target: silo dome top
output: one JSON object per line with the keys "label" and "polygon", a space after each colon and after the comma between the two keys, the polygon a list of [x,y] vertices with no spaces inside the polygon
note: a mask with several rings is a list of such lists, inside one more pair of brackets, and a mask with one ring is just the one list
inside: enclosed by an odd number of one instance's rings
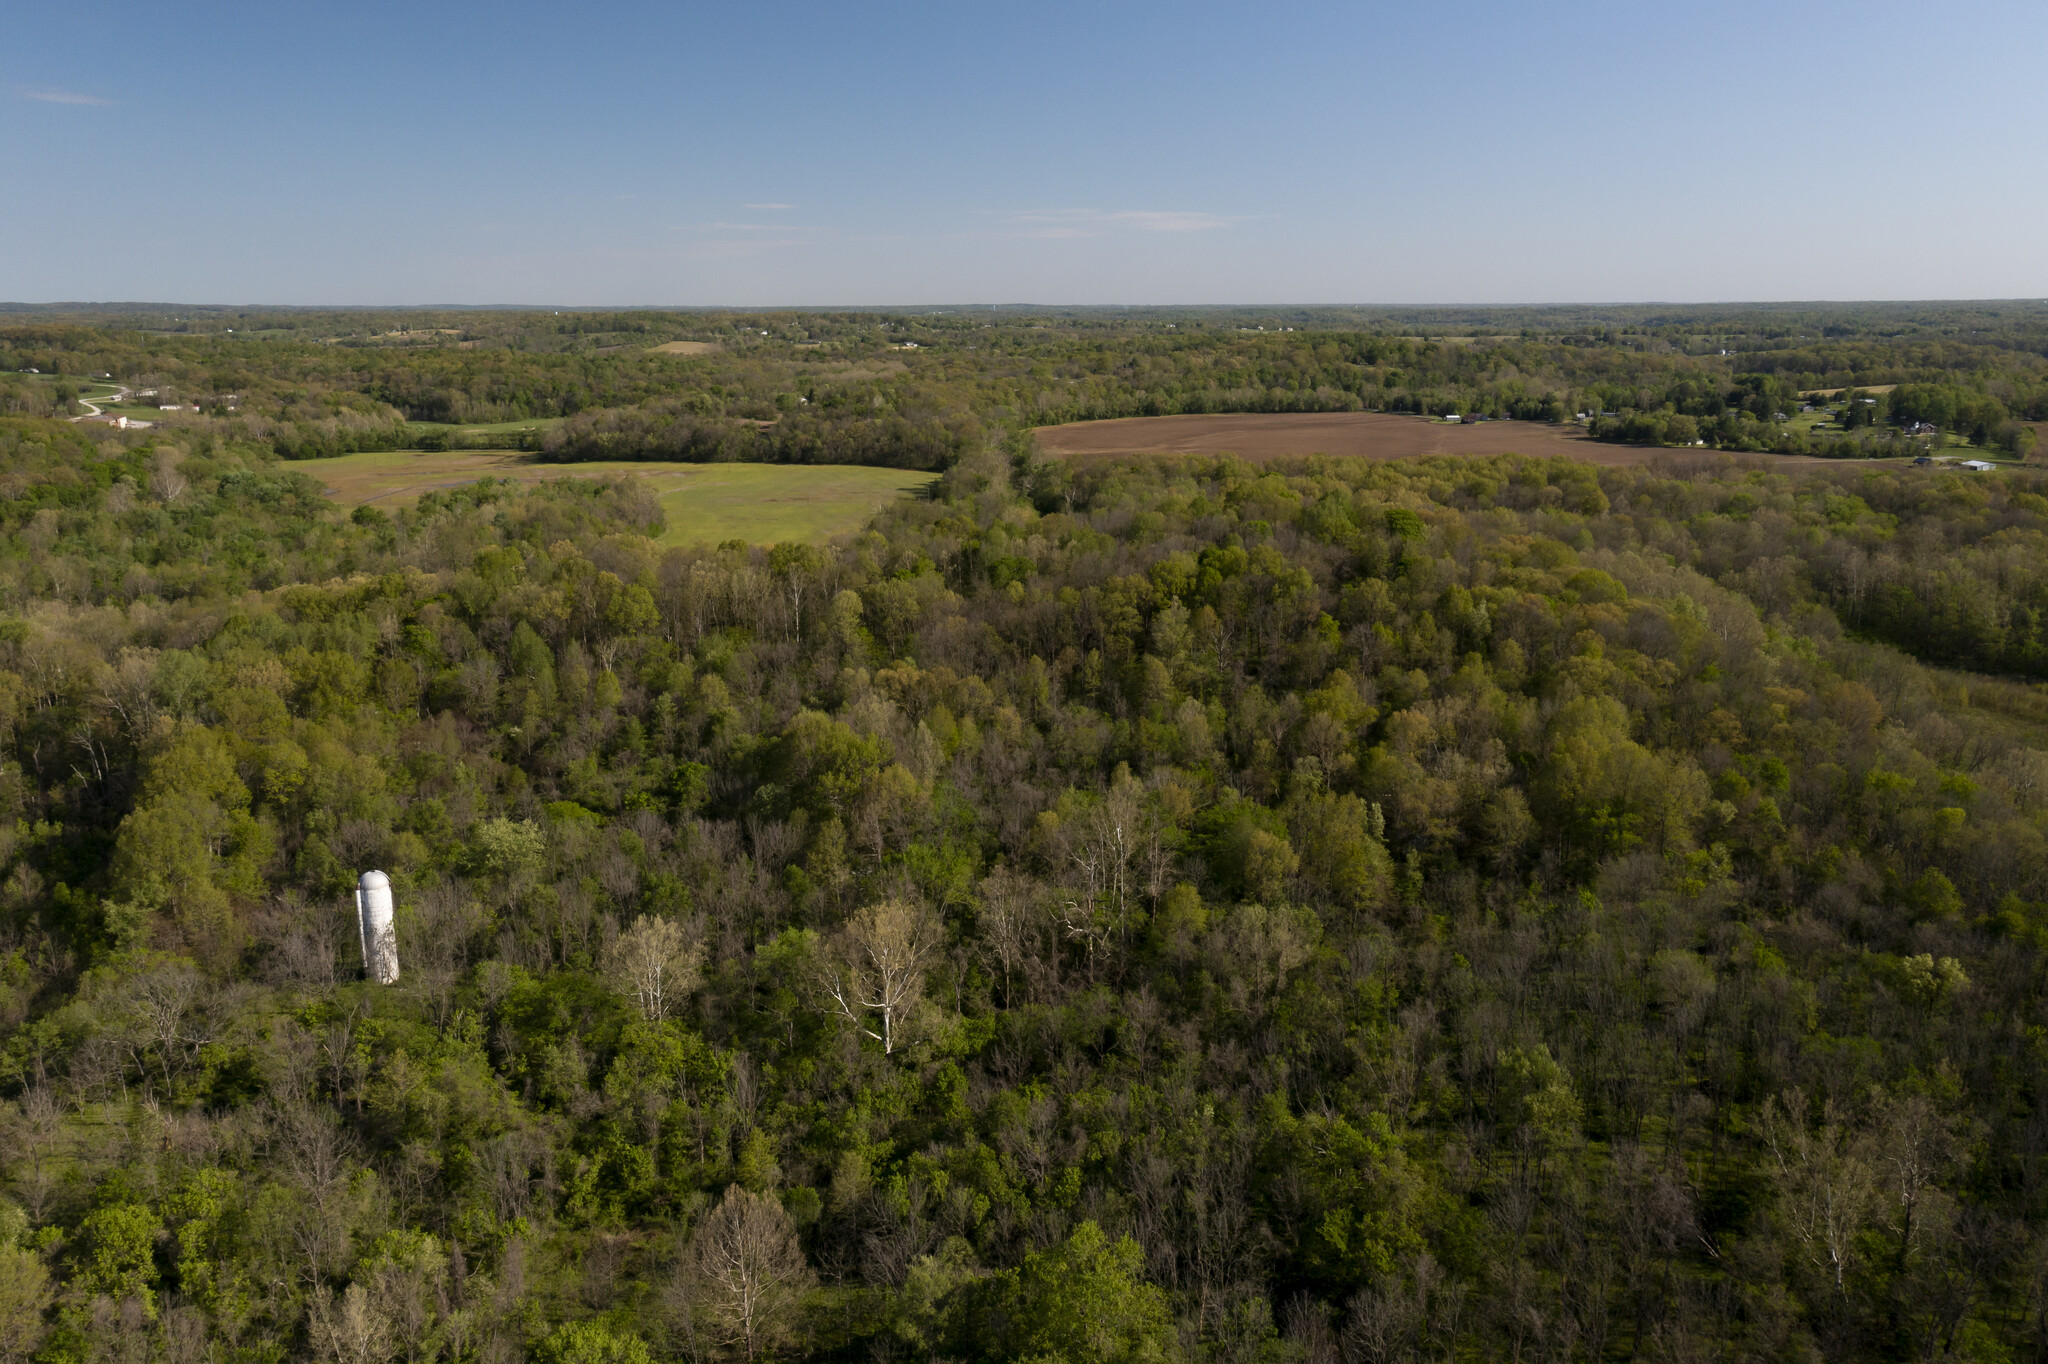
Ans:
{"label": "silo dome top", "polygon": [[388,888],[390,883],[387,874],[379,870],[372,870],[362,874],[359,880],[359,887],[364,890],[368,890],[380,888]]}

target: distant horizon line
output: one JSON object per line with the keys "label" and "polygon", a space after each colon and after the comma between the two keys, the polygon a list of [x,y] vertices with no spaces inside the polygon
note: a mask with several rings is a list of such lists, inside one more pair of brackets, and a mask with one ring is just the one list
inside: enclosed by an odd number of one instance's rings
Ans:
{"label": "distant horizon line", "polygon": [[527,303],[326,303],[180,302],[117,300],[0,301],[0,313],[112,310],[178,310],[298,312],[518,312],[602,313],[635,312],[681,313],[864,312],[1182,312],[1261,310],[1484,311],[1583,308],[1757,308],[2025,304],[2048,305],[2048,296],[1995,296],[1974,298],[1736,299],[1553,300],[1536,302],[1454,302],[1400,303],[1350,302],[1136,303],[1012,303],[958,302],[799,304],[667,304],[645,303],[583,304]]}

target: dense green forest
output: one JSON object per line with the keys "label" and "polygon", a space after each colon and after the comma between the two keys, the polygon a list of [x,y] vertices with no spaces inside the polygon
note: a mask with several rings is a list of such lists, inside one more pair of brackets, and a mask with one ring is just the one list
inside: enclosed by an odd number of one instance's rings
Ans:
{"label": "dense green forest", "polygon": [[[288,459],[377,449],[510,444],[564,460],[657,459],[865,463],[938,470],[1016,428],[1092,419],[1184,413],[1370,411],[1587,422],[1602,439],[1839,457],[1908,453],[1896,430],[1922,420],[2009,455],[2025,455],[2048,408],[2048,305],[2013,303],[1814,308],[1443,310],[956,310],[926,313],[542,313],[483,310],[376,314],[246,310],[0,311],[0,372],[0,415],[76,414],[77,381],[103,374],[181,412],[165,420],[198,436],[265,444]],[[1822,436],[1794,422],[1803,390],[1910,386]],[[699,345],[697,354],[659,350],[672,340]]]}
{"label": "dense green forest", "polygon": [[[1362,1361],[1459,1358],[2004,1359],[2048,1357],[2048,1219],[2038,1038],[2048,898],[2048,480],[2016,469],[1984,483],[1877,465],[1789,475],[1705,458],[1634,471],[1535,461],[1046,463],[1021,433],[1037,423],[1174,412],[1368,409],[1570,420],[1607,439],[1853,455],[1899,451],[1913,422],[2022,454],[2047,401],[2048,314],[2019,305],[1848,309],[627,315],[68,312],[0,332],[0,1120],[0,1361],[697,1361],[724,1358]],[[842,546],[657,550],[661,510],[638,480],[469,484],[395,513],[336,511],[292,456],[508,440],[555,457],[855,461],[947,470],[938,488]],[[350,888],[373,865],[398,887],[400,983],[364,983]],[[59,421],[111,381],[180,408],[146,432]],[[1847,390],[1826,439],[1783,422],[1811,389]]]}
{"label": "dense green forest", "polygon": [[[1309,376],[1583,353],[1567,336],[1419,343],[1354,331],[1164,338],[1191,319],[1006,321],[840,318],[842,387],[773,388],[813,371],[792,339],[675,358],[522,348],[532,323],[462,315],[479,347],[33,326],[7,333],[18,415],[0,420],[0,1362],[635,1364],[760,1359],[1366,1364],[1394,1360],[2010,1360],[2048,1357],[2048,689],[2048,479],[2022,468],[1974,481],[1891,465],[1773,471],[1700,456],[1654,470],[1526,460],[1046,463],[1002,410],[1081,415],[1235,365],[1252,401],[1326,401]],[[658,550],[659,507],[636,479],[479,484],[345,515],[278,452],[345,417],[568,415],[569,441],[745,412],[833,406],[882,459],[953,421],[938,486],[841,545]],[[1782,349],[1739,357],[1743,374],[1960,387],[2025,413],[2040,350],[1955,339],[1982,371],[1857,338],[1805,340],[1791,314]],[[218,411],[140,433],[50,420],[56,371],[174,387]],[[1707,318],[1691,333],[1618,333],[1587,372],[1733,370]],[[350,888],[371,866],[393,877],[401,980],[364,982]]]}

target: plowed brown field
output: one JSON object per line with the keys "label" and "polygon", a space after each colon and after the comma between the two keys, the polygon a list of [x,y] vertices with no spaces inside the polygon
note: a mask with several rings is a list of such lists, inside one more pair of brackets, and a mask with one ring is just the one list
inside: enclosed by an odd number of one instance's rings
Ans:
{"label": "plowed brown field", "polygon": [[[1255,461],[1309,453],[1386,460],[1435,454],[1560,456],[1605,465],[1639,465],[1657,461],[1684,461],[1706,456],[1711,452],[1610,444],[1587,439],[1574,427],[1517,421],[1447,424],[1421,417],[1384,413],[1311,413],[1198,415],[1105,420],[1039,428],[1035,437],[1048,453],[1085,458],[1150,453],[1233,454]],[[1775,464],[1835,463],[1803,457],[1746,456]]]}

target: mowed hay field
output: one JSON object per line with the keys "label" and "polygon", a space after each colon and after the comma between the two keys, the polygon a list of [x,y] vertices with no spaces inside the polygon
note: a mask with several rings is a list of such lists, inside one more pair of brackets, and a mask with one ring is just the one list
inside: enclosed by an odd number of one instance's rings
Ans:
{"label": "mowed hay field", "polygon": [[703,464],[663,462],[542,463],[515,452],[429,452],[391,451],[294,462],[289,466],[321,480],[332,500],[345,506],[369,504],[386,508],[409,504],[430,490],[465,485],[487,476],[537,483],[548,479],[624,473],[648,479],[659,497],[667,522],[663,544],[717,543],[736,538],[754,543],[821,542],[859,528],[874,512],[894,498],[919,492],[934,478],[929,472],[839,465]]}
{"label": "mowed hay field", "polygon": [[666,465],[644,475],[657,483],[667,522],[662,544],[718,543],[733,538],[760,544],[800,542],[819,543],[859,528],[875,512],[895,498],[919,493],[935,480],[930,472],[843,465],[722,464]]}
{"label": "mowed hay field", "polygon": [[1561,456],[1603,464],[1641,464],[1655,456],[1680,453],[1653,447],[1624,446],[1591,441],[1573,427],[1518,421],[1448,424],[1421,417],[1383,413],[1285,413],[1201,415],[1114,419],[1039,428],[1035,437],[1048,453],[1080,458],[1152,453],[1233,454],[1255,461],[1295,455],[1316,454],[1375,459],[1396,459],[1435,454]]}

